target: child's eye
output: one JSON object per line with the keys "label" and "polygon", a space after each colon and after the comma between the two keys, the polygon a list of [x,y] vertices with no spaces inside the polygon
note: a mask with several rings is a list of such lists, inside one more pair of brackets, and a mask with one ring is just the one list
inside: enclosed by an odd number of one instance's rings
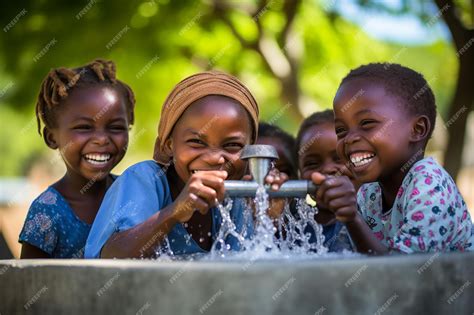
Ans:
{"label": "child's eye", "polygon": [[76,130],[82,131],[87,130],[91,130],[92,128],[92,126],[88,125],[76,125],[78,126],[74,126],[73,129]]}
{"label": "child's eye", "polygon": [[202,140],[198,139],[190,139],[186,141],[188,143],[198,145],[203,145],[205,144]]}
{"label": "child's eye", "polygon": [[336,127],[335,130],[336,134],[338,138],[343,138],[345,136],[346,132],[345,128],[341,127]]}
{"label": "child's eye", "polygon": [[228,143],[223,146],[228,150],[233,151],[240,151],[244,146],[243,144],[239,143]]}
{"label": "child's eye", "polygon": [[312,160],[310,161],[304,162],[304,168],[315,168],[319,167],[320,163],[319,161]]}
{"label": "child's eye", "polygon": [[376,122],[377,121],[371,120],[362,120],[360,123],[361,126],[367,128],[373,127]]}
{"label": "child's eye", "polygon": [[124,131],[129,129],[126,126],[122,125],[113,125],[109,127],[111,128],[110,129],[114,131]]}

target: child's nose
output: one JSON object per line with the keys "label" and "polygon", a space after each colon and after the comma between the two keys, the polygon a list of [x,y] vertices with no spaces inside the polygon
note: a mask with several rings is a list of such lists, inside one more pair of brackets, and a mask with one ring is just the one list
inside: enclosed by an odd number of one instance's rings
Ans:
{"label": "child's nose", "polygon": [[349,132],[346,136],[344,140],[344,144],[351,144],[360,140],[360,136],[355,132]]}
{"label": "child's nose", "polygon": [[210,151],[205,154],[204,159],[209,165],[220,165],[225,163],[225,158],[223,153],[222,150],[216,149],[211,149]]}
{"label": "child's nose", "polygon": [[321,173],[328,175],[334,175],[338,174],[339,169],[335,163],[326,163],[322,166],[321,171]]}
{"label": "child's nose", "polygon": [[97,131],[98,132],[94,133],[93,139],[93,143],[99,145],[105,145],[110,143],[109,138],[107,134],[105,132]]}

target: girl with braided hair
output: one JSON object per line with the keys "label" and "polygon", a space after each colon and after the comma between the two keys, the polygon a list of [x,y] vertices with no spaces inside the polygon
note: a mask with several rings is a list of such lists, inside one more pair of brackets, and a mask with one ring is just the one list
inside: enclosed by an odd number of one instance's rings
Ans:
{"label": "girl with braided hair", "polygon": [[49,148],[58,149],[66,167],[66,173],[61,179],[49,187],[32,203],[19,238],[22,247],[21,258],[82,258],[86,241],[92,224],[105,194],[115,178],[110,172],[122,159],[126,152],[128,141],[128,131],[134,120],[134,94],[128,85],[116,79],[115,64],[111,61],[97,59],[89,64],[73,69],[63,67],[51,70],[42,83],[36,106],[36,114],[38,125],[38,131]]}

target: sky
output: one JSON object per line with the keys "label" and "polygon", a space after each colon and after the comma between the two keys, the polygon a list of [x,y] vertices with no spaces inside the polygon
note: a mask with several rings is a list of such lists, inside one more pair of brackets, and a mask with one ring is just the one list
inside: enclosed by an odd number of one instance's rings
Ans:
{"label": "sky", "polygon": [[[432,17],[429,21],[425,22],[413,14],[401,15],[393,15],[375,10],[368,10],[357,5],[355,0],[343,0],[334,2],[337,11],[347,19],[357,24],[367,33],[375,38],[386,41],[391,41],[404,44],[428,44],[441,39],[450,40],[449,32],[443,21],[435,4],[430,1],[432,4],[429,9]],[[396,8],[401,4],[401,0],[378,0],[389,6]]]}

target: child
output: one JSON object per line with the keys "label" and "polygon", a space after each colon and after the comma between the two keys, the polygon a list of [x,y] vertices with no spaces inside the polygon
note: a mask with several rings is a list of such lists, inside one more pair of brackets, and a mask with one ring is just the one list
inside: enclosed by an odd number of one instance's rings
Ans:
{"label": "child", "polygon": [[297,171],[296,160],[297,160],[295,152],[293,149],[295,146],[295,138],[278,127],[264,122],[259,122],[259,131],[256,143],[270,145],[274,146],[280,158],[276,161],[275,166],[280,172],[287,174],[290,179],[297,179],[298,176]]}
{"label": "child", "polygon": [[38,125],[38,131],[41,136],[41,120],[44,124],[42,135],[47,146],[52,149],[58,149],[66,167],[66,173],[60,180],[52,185],[32,203],[19,238],[22,245],[21,258],[83,258],[85,242],[105,192],[115,179],[109,172],[123,159],[128,141],[128,130],[134,119],[133,111],[135,102],[134,95],[129,86],[115,78],[116,72],[114,62],[97,59],[91,63],[75,69],[59,68],[51,70],[42,83],[36,106],[36,113]]}
{"label": "child", "polygon": [[[345,175],[350,175],[349,171],[337,154],[336,149],[337,138],[334,129],[334,112],[331,110],[324,111],[315,113],[306,118],[303,122],[298,133],[296,141],[296,151],[298,154],[298,165],[301,179],[311,180],[311,175],[314,171],[326,175],[336,176]],[[353,250],[350,238],[346,229],[342,223],[336,220],[335,216],[330,210],[318,205],[318,213],[314,219],[323,226],[323,234],[325,237],[324,246],[331,252],[340,252],[344,250]],[[312,235],[310,241],[316,241],[315,235]],[[314,230],[310,229],[309,232],[313,234]]]}
{"label": "child", "polygon": [[334,100],[335,128],[338,140],[337,149],[344,162],[349,163],[351,171],[359,182],[365,183],[357,193],[358,212],[356,206],[356,193],[347,177],[326,177],[318,173],[312,175],[313,181],[321,186],[316,195],[317,201],[323,202],[335,214],[337,219],[345,223],[358,251],[369,253],[380,254],[392,251],[406,253],[441,251],[465,251],[472,244],[471,235],[472,223],[464,201],[451,177],[433,158],[424,158],[424,151],[435,126],[436,110],[434,95],[422,75],[398,64],[368,64],[351,71],[342,81]]}
{"label": "child", "polygon": [[[208,252],[215,241],[222,220],[215,206],[224,199],[224,179],[240,179],[245,175],[246,163],[239,159],[241,151],[245,145],[255,142],[258,129],[258,108],[255,100],[247,88],[234,77],[220,72],[203,72],[191,76],[178,83],[166,100],[162,108],[154,154],[154,161],[141,162],[127,169],[116,181],[106,195],[87,241],[85,257],[98,258],[152,257],[161,254],[156,250],[165,246],[177,255]],[[244,224],[242,207],[246,204],[237,198],[233,203],[230,215],[239,232],[251,227]],[[288,177],[275,172],[265,179],[275,189]],[[239,249],[239,244],[233,235],[226,239],[226,248]]]}

